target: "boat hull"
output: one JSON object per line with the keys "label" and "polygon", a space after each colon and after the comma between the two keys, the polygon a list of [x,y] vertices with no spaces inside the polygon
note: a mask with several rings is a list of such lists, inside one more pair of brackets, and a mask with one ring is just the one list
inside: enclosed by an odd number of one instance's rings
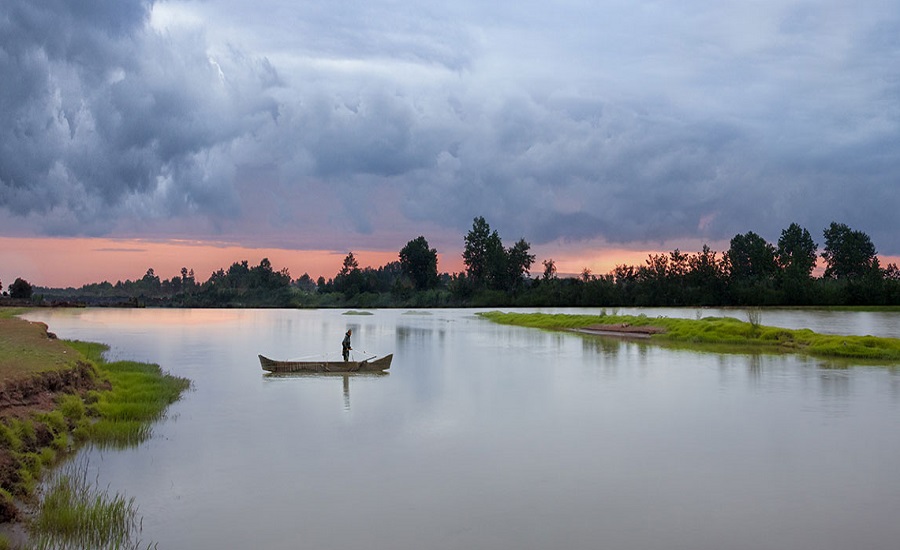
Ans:
{"label": "boat hull", "polygon": [[368,372],[380,372],[389,369],[392,361],[392,354],[380,358],[361,361],[282,361],[271,359],[260,354],[259,358],[262,369],[269,372],[276,373],[308,372],[325,373]]}

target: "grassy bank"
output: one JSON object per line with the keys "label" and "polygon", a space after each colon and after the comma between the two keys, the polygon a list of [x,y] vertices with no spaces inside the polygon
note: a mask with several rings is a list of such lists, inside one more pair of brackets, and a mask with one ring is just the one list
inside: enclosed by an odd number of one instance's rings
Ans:
{"label": "grassy bank", "polygon": [[[106,345],[56,340],[43,325],[14,318],[4,310],[0,315],[0,523],[25,520],[33,544],[40,548],[122,548],[122,530],[134,527],[130,501],[92,489],[77,475],[57,475],[40,496],[36,490],[40,479],[83,443],[116,448],[141,443],[151,435],[151,426],[190,384],[188,380],[164,373],[158,365],[126,361],[107,362],[103,357]],[[10,541],[0,534],[0,549],[11,546]],[[105,526],[95,529],[73,529],[72,525]]]}
{"label": "grassy bank", "polygon": [[478,314],[485,318],[498,323],[554,330],[579,329],[597,325],[617,325],[658,327],[665,331],[651,336],[649,340],[664,343],[722,346],[732,346],[743,349],[751,348],[770,351],[801,353],[826,358],[846,358],[889,363],[900,362],[900,339],[866,336],[822,335],[807,329],[788,329],[761,325],[751,319],[746,322],[726,317],[710,317],[696,320],[661,317],[606,315],[583,315],[528,313],[508,313],[493,311]]}

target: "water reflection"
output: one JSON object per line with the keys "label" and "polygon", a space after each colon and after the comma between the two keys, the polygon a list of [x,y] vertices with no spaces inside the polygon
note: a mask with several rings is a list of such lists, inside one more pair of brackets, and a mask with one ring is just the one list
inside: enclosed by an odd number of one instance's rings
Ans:
{"label": "water reflection", "polygon": [[[155,437],[136,450],[105,452],[96,461],[98,483],[135,498],[144,517],[144,535],[164,548],[298,547],[379,550],[480,548],[486,550],[565,548],[721,549],[790,548],[795,549],[894,548],[899,537],[900,474],[895,465],[900,452],[900,372],[885,368],[825,368],[828,363],[793,355],[723,354],[612,339],[493,325],[467,311],[435,310],[428,315],[382,310],[349,319],[338,311],[285,310],[177,312],[146,310],[57,312],[31,311],[28,318],[47,322],[60,337],[107,342],[120,357],[151,361],[194,382],[195,390],[171,407],[168,418],[154,427]],[[395,354],[389,373],[263,374],[255,354],[286,357],[336,351],[347,327],[354,327],[354,348]],[[853,326],[854,314],[820,317],[796,319],[797,324],[833,323]],[[867,316],[860,330],[873,328]]]}
{"label": "water reflection", "polygon": [[342,386],[343,406],[344,410],[349,412],[351,409],[350,390],[351,384],[351,379],[372,379],[383,378],[389,376],[390,372],[382,372],[348,373],[315,373],[311,372],[275,373],[267,372],[262,375],[266,380],[286,380],[301,381],[304,379],[334,379],[338,378],[342,379]]}
{"label": "water reflection", "polygon": [[597,336],[584,336],[582,342],[582,349],[589,358],[592,355],[598,355],[607,359],[615,359],[626,344],[622,339],[612,338]]}

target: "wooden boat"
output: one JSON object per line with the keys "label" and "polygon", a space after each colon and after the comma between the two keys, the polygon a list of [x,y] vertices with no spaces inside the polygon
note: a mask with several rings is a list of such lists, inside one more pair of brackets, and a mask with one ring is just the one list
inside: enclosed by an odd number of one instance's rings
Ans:
{"label": "wooden boat", "polygon": [[325,373],[370,372],[378,372],[390,369],[393,353],[379,358],[372,357],[361,361],[328,361],[324,360],[314,361],[281,361],[271,359],[260,354],[258,356],[263,370],[274,373],[309,372]]}

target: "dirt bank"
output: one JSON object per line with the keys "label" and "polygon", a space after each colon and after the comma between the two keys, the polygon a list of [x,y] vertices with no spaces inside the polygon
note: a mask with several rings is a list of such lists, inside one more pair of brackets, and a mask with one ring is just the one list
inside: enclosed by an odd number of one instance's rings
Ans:
{"label": "dirt bank", "polygon": [[[94,366],[75,351],[56,339],[44,323],[34,323],[16,318],[0,318],[0,422],[4,435],[0,440],[0,487],[12,497],[22,497],[23,474],[21,470],[21,457],[29,453],[36,453],[48,446],[54,437],[52,428],[35,418],[37,414],[53,410],[58,397],[64,394],[79,394],[98,387],[100,383]],[[0,523],[15,520],[19,511],[9,498],[0,498]],[[22,431],[24,424],[29,427]],[[9,426],[19,426],[15,430]]]}

